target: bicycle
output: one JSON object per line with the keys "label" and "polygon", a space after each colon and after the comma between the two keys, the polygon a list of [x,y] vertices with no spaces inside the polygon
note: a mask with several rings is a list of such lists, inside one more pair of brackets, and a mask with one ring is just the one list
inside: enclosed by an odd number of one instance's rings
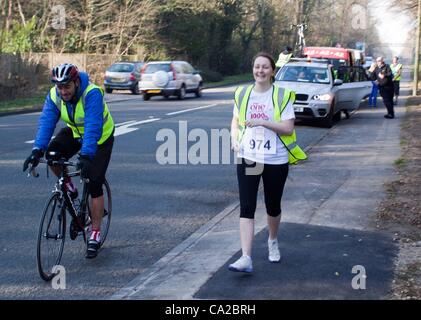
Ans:
{"label": "bicycle", "polygon": [[[82,233],[85,245],[87,245],[92,226],[90,209],[89,205],[90,201],[90,196],[88,190],[89,179],[81,179],[83,186],[81,199],[72,199],[65,186],[64,180],[68,177],[75,177],[80,176],[80,171],[67,172],[67,167],[76,167],[76,163],[69,161],[62,157],[58,160],[48,160],[40,159],[40,163],[47,164],[47,176],[48,174],[48,166],[56,166],[60,168],[60,174],[49,198],[44,208],[43,214],[40,222],[37,243],[37,260],[38,272],[43,280],[49,281],[55,276],[54,267],[60,265],[63,252],[66,232],[66,211],[71,215],[73,223],[70,223],[69,234],[71,240],[75,240]],[[104,198],[104,213],[101,225],[101,235],[100,248],[106,240],[111,220],[112,210],[112,204],[111,191],[107,180],[104,180],[103,186]],[[35,168],[31,165],[29,169],[28,176],[40,177],[38,173],[36,173]],[[48,250],[48,245],[57,249]],[[47,247],[45,250],[44,245]]]}

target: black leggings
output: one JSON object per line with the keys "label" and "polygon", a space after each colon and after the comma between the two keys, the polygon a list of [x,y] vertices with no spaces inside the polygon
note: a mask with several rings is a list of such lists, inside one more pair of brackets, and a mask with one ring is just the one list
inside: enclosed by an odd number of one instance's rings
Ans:
{"label": "black leggings", "polygon": [[[281,201],[286,180],[288,173],[289,167],[288,163],[284,164],[277,164],[273,165],[269,164],[258,164],[256,169],[256,163],[242,159],[238,159],[240,160],[237,165],[237,174],[239,187],[240,201],[240,217],[243,218],[254,219],[256,209],[258,189],[261,176],[263,179],[264,191],[264,195],[267,214],[273,217],[277,217],[281,212]],[[262,170],[258,170],[260,165],[264,169]]]}

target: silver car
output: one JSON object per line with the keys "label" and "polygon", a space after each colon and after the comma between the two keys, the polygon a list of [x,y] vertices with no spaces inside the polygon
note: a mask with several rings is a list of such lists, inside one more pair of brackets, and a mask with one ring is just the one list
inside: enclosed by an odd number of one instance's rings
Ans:
{"label": "silver car", "polygon": [[319,121],[326,127],[331,127],[333,122],[341,119],[341,111],[344,111],[346,115],[351,111],[359,107],[361,100],[369,96],[372,89],[372,82],[368,79],[363,67],[342,67],[337,71],[334,72],[333,66],[325,60],[316,60],[296,59],[284,65],[277,73],[275,79],[275,84],[283,88],[287,88],[296,92],[296,100],[294,104],[294,110],[297,119],[311,119]]}
{"label": "silver car", "polygon": [[139,83],[139,89],[142,94],[143,92],[143,99],[148,100],[153,96],[160,95],[167,98],[173,95],[177,96],[180,99],[184,99],[186,93],[194,93],[196,97],[202,96],[203,80],[198,71],[193,68],[190,64],[184,61],[155,61],[153,62],[148,62],[143,68],[141,74],[141,80]]}
{"label": "silver car", "polygon": [[108,93],[112,93],[113,90],[130,90],[134,94],[139,94],[139,90],[138,85],[140,79],[140,75],[141,69],[144,64],[143,62],[117,62],[112,65],[106,70],[104,82],[105,91]]}

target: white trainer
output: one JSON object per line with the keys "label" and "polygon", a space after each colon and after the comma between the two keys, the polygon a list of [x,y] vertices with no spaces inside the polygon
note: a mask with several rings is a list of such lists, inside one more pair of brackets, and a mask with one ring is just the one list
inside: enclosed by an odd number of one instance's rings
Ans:
{"label": "white trainer", "polygon": [[279,262],[281,258],[281,255],[278,247],[278,243],[277,239],[273,239],[275,240],[268,240],[268,249],[269,253],[268,258],[270,262]]}
{"label": "white trainer", "polygon": [[244,255],[237,260],[237,261],[232,264],[229,265],[229,270],[231,271],[238,272],[242,272],[249,273],[253,272],[252,259],[248,256]]}

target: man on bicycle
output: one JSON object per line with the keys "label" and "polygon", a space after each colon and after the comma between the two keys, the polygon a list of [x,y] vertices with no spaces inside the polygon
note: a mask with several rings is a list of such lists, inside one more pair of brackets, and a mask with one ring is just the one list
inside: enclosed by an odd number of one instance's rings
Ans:
{"label": "man on bicycle", "polygon": [[[44,155],[48,158],[51,151],[67,159],[71,158],[80,150],[77,167],[81,172],[81,177],[89,179],[89,191],[92,200],[90,205],[92,222],[92,232],[89,238],[86,254],[86,258],[93,258],[97,256],[100,243],[100,230],[104,209],[103,184],[113,148],[114,136],[114,123],[104,98],[103,90],[97,85],[90,83],[88,73],[80,72],[76,66],[67,62],[52,69],[51,80],[55,85],[47,95],[39,121],[38,130],[31,155],[24,161],[23,171],[27,169],[30,163],[34,167],[38,165],[39,161]],[[65,184],[71,198],[77,198],[77,191],[69,177]],[[68,126],[61,129],[51,141],[57,122],[61,118]],[[60,169],[56,167],[50,167],[57,176]],[[70,228],[76,228],[77,223],[72,221]]]}

